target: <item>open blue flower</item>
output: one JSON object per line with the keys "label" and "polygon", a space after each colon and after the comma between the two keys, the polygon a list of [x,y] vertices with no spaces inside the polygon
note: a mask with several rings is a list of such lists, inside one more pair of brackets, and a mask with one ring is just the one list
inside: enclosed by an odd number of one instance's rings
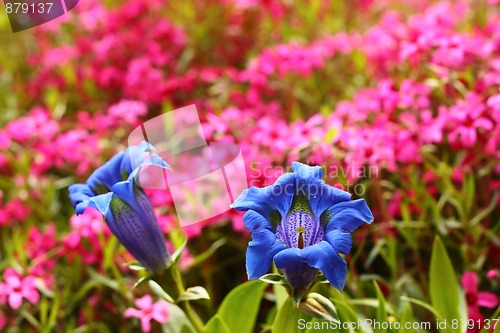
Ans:
{"label": "open blue flower", "polygon": [[136,184],[136,177],[143,167],[153,165],[163,168],[170,169],[167,163],[154,153],[152,145],[144,140],[140,145],[130,147],[124,152],[120,152],[110,159],[107,163],[95,170],[84,184],[74,184],[69,187],[69,196],[77,214],[82,214],[88,206],[92,207],[100,211],[111,231],[132,255],[149,271],[155,273],[162,273],[166,266],[169,256],[163,236],[155,216],[153,208],[147,196],[141,187]]}
{"label": "open blue flower", "polygon": [[345,284],[347,269],[346,261],[339,254],[347,255],[351,248],[352,240],[350,233],[364,223],[372,223],[373,216],[364,199],[351,201],[349,193],[328,185],[322,180],[323,174],[321,167],[312,167],[293,161],[292,166],[293,172],[282,175],[273,185],[263,188],[252,187],[244,191],[230,207],[245,211],[244,222],[248,230],[252,232],[252,240],[247,248],[246,263],[248,279],[257,279],[267,273],[273,260],[277,268],[282,272],[286,282],[292,289],[304,292],[309,289],[320,269],[334,287],[342,291]]}

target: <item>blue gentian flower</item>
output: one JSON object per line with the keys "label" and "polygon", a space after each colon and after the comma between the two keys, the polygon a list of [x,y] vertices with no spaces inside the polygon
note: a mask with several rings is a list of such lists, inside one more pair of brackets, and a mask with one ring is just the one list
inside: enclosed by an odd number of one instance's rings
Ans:
{"label": "blue gentian flower", "polygon": [[94,171],[88,179],[85,184],[74,184],[69,187],[69,196],[77,214],[82,214],[88,206],[95,208],[101,212],[110,230],[133,256],[149,271],[153,273],[162,273],[166,267],[169,257],[164,238],[155,216],[153,208],[147,196],[141,187],[137,185],[137,176],[143,167],[154,165],[163,168],[170,169],[167,163],[154,153],[152,145],[144,141],[136,146],[131,146],[124,152],[119,152],[106,163]]}
{"label": "blue gentian flower", "polygon": [[342,291],[345,284],[347,269],[346,261],[339,254],[347,255],[351,248],[352,242],[351,233],[361,225],[373,222],[373,216],[364,199],[350,201],[349,193],[328,185],[322,180],[323,172],[320,166],[313,167],[293,161],[292,166],[293,173],[284,173],[273,185],[263,188],[252,187],[244,191],[230,207],[245,211],[244,220],[245,226],[252,234],[252,240],[247,247],[246,262],[248,279],[258,279],[269,271],[273,259],[276,266],[282,273],[286,283],[292,290],[292,296],[298,304],[312,284],[320,269],[332,286]]}

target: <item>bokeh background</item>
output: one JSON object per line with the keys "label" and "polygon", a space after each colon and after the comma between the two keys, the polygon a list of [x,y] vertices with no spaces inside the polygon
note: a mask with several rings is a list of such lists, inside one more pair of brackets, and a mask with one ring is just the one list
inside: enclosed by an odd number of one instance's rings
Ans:
{"label": "bokeh background", "polygon": [[[127,145],[127,136],[139,123],[179,107],[196,104],[207,140],[236,142],[242,150],[250,186],[269,186],[294,160],[325,167],[326,181],[367,200],[376,221],[355,231],[346,289],[342,295],[329,287],[324,291],[358,317],[371,318],[379,307],[372,281],[377,281],[386,303],[387,320],[436,321],[434,312],[403,297],[431,304],[432,290],[429,286],[432,243],[438,235],[444,244],[455,272],[446,278],[460,286],[463,320],[497,317],[500,264],[499,210],[500,170],[500,3],[495,0],[460,1],[324,0],[231,0],[147,1],[83,0],[66,15],[43,26],[12,34],[6,13],[0,14],[0,299],[0,332],[141,332],[139,320],[122,316],[137,298],[152,293],[146,285],[131,289],[141,274],[124,265],[133,259],[109,232],[100,214],[91,210],[76,217],[68,199],[68,185],[85,180],[91,172]],[[245,250],[250,237],[242,222],[242,214],[233,210],[202,223],[179,229],[170,193],[148,191],[172,251],[182,234],[189,236],[188,250],[182,254],[181,266],[188,285],[204,285],[212,299],[195,305],[204,321],[214,314],[227,292],[245,280]],[[254,332],[269,331],[277,309],[277,295],[270,290],[263,297]],[[175,332],[180,314],[172,307],[168,323],[152,322],[152,332]]]}

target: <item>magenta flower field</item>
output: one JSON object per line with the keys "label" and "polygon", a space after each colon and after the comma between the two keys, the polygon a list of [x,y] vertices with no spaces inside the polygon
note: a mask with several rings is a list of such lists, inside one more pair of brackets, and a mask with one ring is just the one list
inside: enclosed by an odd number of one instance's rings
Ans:
{"label": "magenta flower field", "polygon": [[311,333],[315,332],[418,333],[500,332],[500,0],[433,1],[429,0],[224,0],[148,1],[83,0],[56,20],[17,33],[0,5],[0,332]]}

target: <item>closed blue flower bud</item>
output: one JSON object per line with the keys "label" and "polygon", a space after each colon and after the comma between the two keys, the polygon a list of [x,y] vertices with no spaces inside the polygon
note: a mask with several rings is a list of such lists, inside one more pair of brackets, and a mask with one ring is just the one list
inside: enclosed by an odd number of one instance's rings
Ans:
{"label": "closed blue flower bud", "polygon": [[298,303],[302,294],[309,289],[320,269],[332,285],[340,291],[344,288],[347,272],[347,263],[340,254],[348,254],[351,248],[352,240],[350,233],[364,223],[372,223],[373,216],[364,199],[351,201],[349,193],[328,185],[322,180],[323,174],[321,167],[312,167],[293,161],[292,166],[293,172],[282,175],[273,185],[263,188],[252,187],[244,191],[231,206],[236,209],[246,211],[244,218],[245,225],[252,234],[252,240],[247,248],[246,263],[248,279],[257,279],[267,273],[273,261],[293,291],[298,291],[299,299],[294,299]]}
{"label": "closed blue flower bud", "polygon": [[85,184],[74,184],[69,187],[70,198],[77,214],[82,214],[88,206],[92,207],[100,211],[112,233],[117,237],[120,242],[147,270],[153,273],[162,273],[166,267],[169,257],[164,238],[157,221],[151,204],[143,189],[136,184],[136,178],[142,167],[152,165],[168,169],[171,168],[156,154],[152,153],[153,147],[145,141],[137,146],[131,146],[124,152],[118,153],[105,164],[94,171],[88,179]]}

